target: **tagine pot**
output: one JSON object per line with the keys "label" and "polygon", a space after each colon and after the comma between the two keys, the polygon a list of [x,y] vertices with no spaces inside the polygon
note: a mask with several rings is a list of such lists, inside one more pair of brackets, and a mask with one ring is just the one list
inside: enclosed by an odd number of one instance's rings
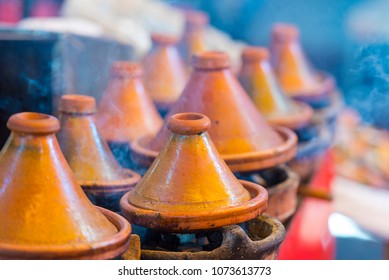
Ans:
{"label": "tagine pot", "polygon": [[[266,208],[267,193],[265,189],[258,184],[236,179],[218,153],[206,131],[210,125],[210,120],[204,115],[196,113],[180,113],[169,117],[168,126],[172,133],[170,138],[146,174],[135,188],[123,197],[121,201],[122,212],[125,217],[137,225],[147,228],[146,233],[142,238],[141,259],[275,259],[277,255],[277,250],[284,236],[284,228],[280,222],[266,215],[261,215]],[[197,239],[196,243],[189,239]],[[160,241],[164,244],[156,244]]]}
{"label": "tagine pot", "polygon": [[300,44],[299,37],[300,36],[298,28],[293,25],[278,23],[273,26],[271,40],[271,46],[273,66],[276,74],[281,85],[287,94],[300,100],[313,103],[321,101],[324,102],[328,101],[329,94],[335,87],[335,82],[333,78],[327,74],[313,69],[305,55],[305,54]]}
{"label": "tagine pot", "polygon": [[238,181],[221,158],[206,131],[210,125],[210,120],[204,115],[196,113],[180,113],[168,118],[168,129],[173,133],[145,175],[132,191],[123,196],[120,203],[123,216],[136,225],[155,230],[173,232],[190,232],[202,230],[207,230],[233,224],[237,224],[255,218],[266,210],[267,192],[260,185],[245,181]]}
{"label": "tagine pot", "polygon": [[119,257],[128,249],[131,227],[127,221],[120,216],[108,210],[94,206],[84,194],[60,150],[55,134],[59,129],[59,123],[57,119],[49,115],[34,113],[20,113],[12,116],[8,121],[7,125],[12,132],[0,154],[0,218],[1,222],[0,233],[0,259],[111,259]]}
{"label": "tagine pot", "polygon": [[144,84],[146,90],[150,95],[161,115],[164,116],[173,104],[179,97],[187,81],[187,74],[185,65],[177,47],[178,39],[167,35],[157,34],[152,34],[152,48],[143,60],[144,70]]}
{"label": "tagine pot", "polygon": [[101,138],[99,130],[95,123],[95,119],[94,115],[96,110],[95,98],[82,95],[63,95],[60,101],[60,115],[61,129],[57,135],[61,149],[66,159],[74,173],[79,183],[92,202],[99,205],[117,212],[120,210],[119,201],[122,195],[133,188],[140,179],[140,175],[129,169],[123,169],[115,159],[106,141]]}
{"label": "tagine pot", "polygon": [[290,96],[299,101],[306,102],[314,108],[317,114],[315,118],[333,125],[333,120],[342,107],[342,99],[336,87],[335,81],[333,77],[327,73],[314,69],[310,64],[301,46],[299,39],[300,34],[298,28],[293,25],[283,24],[279,23],[274,25],[272,30],[271,47],[273,65],[279,81],[285,92]]}
{"label": "tagine pot", "polygon": [[[150,260],[273,260],[277,259],[277,255],[279,247],[285,236],[285,231],[284,227],[280,221],[265,214],[255,218],[240,225],[234,225],[222,227],[216,232],[207,233],[211,237],[219,234],[219,240],[215,241],[217,247],[209,250],[196,250],[185,248],[181,251],[156,250],[146,249],[141,249],[141,259]],[[204,240],[203,236],[200,240]]]}
{"label": "tagine pot", "polygon": [[135,139],[144,135],[152,135],[157,133],[162,125],[162,120],[158,112],[149,95],[145,90],[143,82],[143,68],[141,64],[127,61],[119,61],[112,64],[111,75],[108,87],[99,104],[96,116],[96,120],[97,126],[101,128],[101,135],[108,143],[116,158],[122,166],[133,167],[130,156],[130,143]]}
{"label": "tagine pot", "polygon": [[[313,109],[305,103],[295,101],[285,94],[279,85],[270,62],[270,56],[269,52],[266,48],[256,47],[246,47],[242,53],[242,67],[239,75],[239,79],[245,89],[253,100],[258,109],[271,124],[285,126],[294,130],[298,137],[298,146],[296,156],[287,164],[300,176],[301,182],[307,182],[316,169],[325,150],[331,143],[328,132],[327,126],[321,125],[317,125],[313,113]],[[270,214],[280,219],[278,215],[271,213]]]}
{"label": "tagine pot", "polygon": [[179,46],[180,52],[182,56],[190,67],[191,61],[191,57],[195,54],[199,54],[207,50],[205,43],[205,36],[204,32],[209,23],[209,16],[205,13],[200,11],[192,10],[182,10],[185,18],[185,25],[182,37]]}
{"label": "tagine pot", "polygon": [[[231,71],[228,56],[221,52],[204,52],[193,56],[192,61],[193,72],[180,98],[169,111],[169,116],[182,112],[198,112],[208,116],[212,124],[208,132],[219,153],[232,171],[251,171],[271,167],[288,161],[296,154],[297,137],[290,129],[278,126],[272,127],[268,125],[235,77]],[[171,134],[165,122],[162,128],[156,136],[146,136],[136,139],[131,146],[134,161],[144,166],[150,166],[169,138]]]}
{"label": "tagine pot", "polygon": [[270,62],[270,55],[268,49],[259,47],[246,47],[242,52],[242,66],[238,76],[239,80],[244,88],[251,98],[258,109],[270,124],[284,126],[296,130],[308,126],[312,119],[313,115],[313,109],[308,105],[304,103],[295,101],[285,94],[279,85]]}

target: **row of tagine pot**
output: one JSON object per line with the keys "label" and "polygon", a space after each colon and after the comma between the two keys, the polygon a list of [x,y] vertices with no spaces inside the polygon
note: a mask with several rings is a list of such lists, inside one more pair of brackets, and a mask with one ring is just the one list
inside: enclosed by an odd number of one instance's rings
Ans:
{"label": "row of tagine pot", "polygon": [[[326,73],[313,68],[306,57],[299,41],[299,31],[296,26],[285,24],[274,24],[271,34],[270,51],[264,48],[256,47],[248,47],[243,50],[241,68],[236,74],[244,89],[251,98],[255,106],[270,124],[283,126],[294,130],[298,137],[298,144],[297,155],[287,164],[300,176],[302,183],[308,183],[326,149],[331,145],[336,117],[342,107],[342,100],[333,77]],[[119,108],[120,112],[127,120],[132,114],[123,112],[125,98],[116,96],[122,96],[117,92],[129,90],[135,91],[144,90],[156,106],[157,110],[163,117],[172,112],[172,108],[178,103],[181,95],[187,91],[186,86],[192,77],[193,68],[192,61],[187,59],[207,51],[207,43],[203,34],[209,20],[206,14],[195,11],[185,11],[186,21],[184,34],[181,40],[169,36],[158,34],[152,34],[152,48],[143,60],[144,71],[140,70],[132,72],[124,69],[112,72],[112,76],[136,76],[143,81],[143,89],[130,89],[117,79],[112,78],[110,86],[101,103],[97,117],[99,125],[112,126],[109,132],[103,132],[118,160],[126,166],[132,167],[125,164],[133,164],[128,143],[132,143],[135,138],[139,138],[141,134],[155,134],[159,129],[162,121],[153,108],[145,106],[145,102],[135,110],[145,109],[142,114],[148,114],[148,119],[143,122],[147,127],[145,131],[137,132],[132,130],[132,135],[117,135],[118,122],[124,124],[114,112]],[[229,105],[224,103],[223,96],[218,100],[211,100],[215,103],[223,103],[227,111]],[[209,115],[207,111],[196,111]],[[173,112],[183,112],[182,108]],[[133,114],[138,118],[138,114]]]}
{"label": "row of tagine pot", "polygon": [[[302,102],[292,100],[284,91],[276,78],[277,71],[273,71],[269,53],[265,48],[249,47],[242,52],[242,67],[238,76],[244,89],[240,85],[229,68],[228,56],[219,52],[206,52],[192,56],[192,74],[178,100],[170,104],[168,116],[181,112],[199,112],[209,116],[213,123],[210,133],[219,151],[230,167],[239,178],[250,180],[267,186],[270,196],[268,212],[282,221],[286,221],[296,209],[296,191],[298,180],[295,174],[282,164],[288,161],[288,165],[306,182],[315,169],[318,159],[330,142],[328,127],[315,121],[315,113],[311,107]],[[145,173],[170,135],[159,115],[150,98],[148,92],[158,92],[157,88],[150,88],[150,85],[163,85],[162,81],[169,81],[169,77],[159,78],[158,73],[169,73],[172,78],[180,75],[173,75],[179,52],[171,39],[159,35],[152,38],[157,43],[145,60],[145,71],[138,63],[118,62],[113,65],[109,87],[102,99],[96,117],[98,126],[104,127],[102,132],[117,159],[123,166],[137,170],[141,174]],[[292,37],[289,33],[294,33],[293,49],[299,50],[296,62],[288,63],[297,66],[288,72],[297,72],[291,79],[300,75],[300,68],[309,67],[297,42],[298,33],[293,27],[280,25],[275,27],[274,36],[281,50],[282,36],[287,38]],[[156,71],[152,79],[155,83],[149,83],[147,65],[153,61],[167,71]],[[318,88],[322,83],[317,75],[312,71],[316,85],[311,87]],[[297,156],[295,146],[295,137],[288,128],[293,129],[298,136]],[[320,91],[321,96],[333,93]],[[303,95],[318,94],[304,91]],[[277,55],[288,59],[289,55]],[[289,47],[285,47],[285,53],[288,54]],[[169,57],[176,58],[168,63]],[[245,88],[252,100],[248,99]],[[266,121],[275,126],[270,127]],[[164,93],[174,91],[170,89]],[[284,128],[277,128],[278,124]]]}
{"label": "row of tagine pot", "polygon": [[[227,259],[275,259],[285,231],[281,222],[263,213],[266,209],[268,197],[266,189],[257,184],[237,179],[221,158],[207,132],[211,122],[206,116],[198,113],[175,114],[169,118],[167,125],[172,134],[153,164],[142,179],[134,172],[118,167],[106,145],[101,141],[93,121],[93,99],[83,96],[66,95],[61,100],[61,124],[55,117],[37,113],[20,113],[12,116],[6,124],[12,132],[0,155],[0,205],[2,226],[0,230],[0,259]],[[86,139],[77,139],[70,130],[78,131],[82,128],[86,130],[86,135],[95,133],[89,148],[97,153],[93,159],[101,163],[95,164],[87,159],[82,167],[82,156],[89,154],[80,149],[79,159],[70,156],[71,147],[81,147]],[[86,195],[103,203],[105,194],[112,205],[111,196],[124,192],[120,200],[121,211],[125,219],[112,211],[93,205]],[[140,251],[139,236],[131,235],[131,223],[146,230],[141,237],[143,247]],[[101,164],[108,168],[98,173],[95,168],[101,168]],[[55,132],[60,140],[60,144],[56,140]],[[109,170],[112,174],[101,175]],[[67,154],[67,162],[62,152]],[[134,181],[139,181],[133,189]]]}
{"label": "row of tagine pot", "polygon": [[[276,25],[273,32],[272,57],[267,49],[250,47],[242,52],[243,65],[237,79],[231,70],[228,56],[220,52],[203,52],[192,55],[190,77],[186,82],[188,70],[180,60],[175,40],[167,36],[153,35],[154,46],[144,61],[144,69],[140,64],[128,62],[113,63],[110,83],[97,109],[94,98],[80,95],[64,95],[59,103],[60,121],[51,116],[34,113],[23,113],[12,116],[7,125],[13,132],[0,154],[0,216],[4,226],[0,228],[0,259],[55,259],[274,259],[284,235],[284,226],[278,221],[287,222],[296,210],[299,175],[309,177],[316,156],[329,142],[328,132],[321,128],[332,121],[337,93],[332,78],[325,74],[308,69],[308,64],[298,43],[298,31],[292,26]],[[197,16],[187,28],[191,29],[206,24],[207,18]],[[164,96],[174,92],[174,98],[164,100]],[[166,116],[163,121],[155,106]],[[131,229],[140,236],[141,248],[138,235],[131,235]]]}

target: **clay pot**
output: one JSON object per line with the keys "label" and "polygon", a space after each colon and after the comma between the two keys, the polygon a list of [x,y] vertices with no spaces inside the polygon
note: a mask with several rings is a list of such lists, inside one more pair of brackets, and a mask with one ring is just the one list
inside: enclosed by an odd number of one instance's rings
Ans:
{"label": "clay pot", "polygon": [[252,219],[261,214],[266,209],[267,193],[264,188],[256,184],[244,181],[238,181],[221,158],[206,131],[210,125],[210,120],[204,115],[196,113],[183,113],[174,115],[168,119],[168,128],[172,131],[172,135],[146,174],[133,190],[123,196],[120,202],[123,214],[128,220],[137,225],[148,228],[172,232],[187,232],[221,227],[226,225],[235,224]]}
{"label": "clay pot", "polygon": [[[181,112],[198,112],[209,116],[212,124],[208,132],[219,153],[232,171],[245,171],[256,170],[276,165],[290,160],[296,153],[297,136],[290,129],[282,127],[270,127],[257,110],[254,105],[229,68],[229,60],[226,54],[219,52],[205,52],[193,57],[192,65],[194,70],[189,81],[180,98],[171,109],[169,116]],[[170,136],[170,132],[167,128],[166,122],[156,137],[145,136],[135,140],[132,145],[134,160],[143,165],[149,166],[156,157]]]}
{"label": "clay pot", "polygon": [[271,44],[272,60],[275,72],[281,85],[286,93],[297,100],[305,102],[316,108],[328,106],[330,102],[329,95],[335,88],[335,82],[332,76],[326,73],[315,70],[309,63],[301,46],[299,40],[299,31],[297,27],[293,25],[283,24],[279,23],[274,25],[272,31]]}
{"label": "clay pot", "polygon": [[11,116],[7,124],[12,132],[0,155],[0,218],[1,222],[0,233],[0,259],[110,259],[121,255],[128,247],[128,239],[131,232],[131,228],[127,221],[118,215],[102,208],[94,207],[82,191],[60,150],[58,143],[54,134],[59,130],[59,123],[57,119],[51,116],[37,113],[20,113]]}
{"label": "clay pot", "polygon": [[182,56],[185,60],[190,65],[192,55],[200,53],[206,51],[205,41],[204,34],[204,30],[209,23],[209,18],[207,14],[199,11],[193,10],[185,10],[183,11],[185,18],[185,26],[181,41],[179,47]]}
{"label": "clay pot", "polygon": [[115,159],[106,142],[100,136],[99,130],[96,126],[94,116],[96,110],[95,99],[89,96],[77,95],[65,95],[61,97],[60,106],[60,113],[61,129],[58,134],[58,140],[62,151],[65,157],[73,171],[80,185],[93,202],[111,209],[115,211],[119,211],[119,201],[121,196],[126,192],[133,188],[140,179],[140,175],[131,170],[121,168]]}
{"label": "clay pot", "polygon": [[227,260],[273,260],[277,259],[278,249],[285,236],[285,230],[283,226],[278,220],[264,214],[244,223],[243,227],[245,227],[246,231],[239,225],[226,226],[220,229],[222,233],[222,241],[220,246],[215,249],[208,251],[189,252],[185,251],[178,252],[176,251],[167,251],[142,249],[141,254],[141,259],[152,260]]}
{"label": "clay pot", "polygon": [[239,79],[242,85],[251,98],[258,109],[267,120],[271,124],[284,126],[293,129],[298,129],[308,125],[313,116],[313,109],[304,103],[294,101],[281,90],[269,60],[269,52],[266,48],[254,47],[246,47],[242,53],[242,66],[239,75]]}
{"label": "clay pot", "polygon": [[129,143],[138,137],[147,134],[154,134],[158,132],[162,125],[162,120],[144,87],[142,79],[143,77],[143,68],[139,63],[124,61],[119,61],[112,65],[110,82],[107,90],[100,101],[96,115],[96,121],[98,126],[102,128],[101,133],[104,138],[111,143]]}
{"label": "clay pot", "polygon": [[150,51],[145,57],[143,62],[144,66],[144,83],[146,92],[148,92],[162,115],[165,115],[171,106],[179,97],[187,81],[187,75],[185,66],[177,48],[178,39],[166,35],[158,34],[152,34],[152,41],[153,45]]}
{"label": "clay pot", "polygon": [[143,68],[140,64],[133,62],[119,61],[112,65],[110,81],[107,90],[100,101],[96,115],[96,120],[98,127],[103,128],[101,131],[103,137],[108,143],[112,151],[119,163],[123,166],[130,168],[135,168],[131,160],[130,151],[130,143],[136,138],[148,134],[156,134],[162,126],[162,120],[150,97],[144,88],[143,81]]}

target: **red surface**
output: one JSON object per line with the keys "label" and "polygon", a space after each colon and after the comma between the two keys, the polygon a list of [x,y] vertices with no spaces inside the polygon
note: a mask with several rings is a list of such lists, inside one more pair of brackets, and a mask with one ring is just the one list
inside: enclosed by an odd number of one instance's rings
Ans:
{"label": "red surface", "polygon": [[317,189],[328,192],[331,192],[331,183],[335,175],[335,171],[334,164],[333,155],[331,150],[330,150],[326,152],[325,156],[324,156],[320,167],[319,170],[312,179],[310,183],[310,188]]}
{"label": "red surface", "polygon": [[[331,213],[331,202],[313,198],[305,198],[293,219],[288,230],[286,237],[280,248],[278,259],[289,260],[312,260],[319,259],[323,260],[334,259],[336,246],[335,239],[330,233],[328,226],[328,218]],[[311,185],[314,188],[318,188],[322,190],[330,190],[331,181],[334,176],[334,167],[331,152],[328,152],[323,160],[321,167],[313,179]]]}
{"label": "red surface", "polygon": [[51,17],[58,16],[60,7],[58,4],[51,0],[36,0],[31,10],[31,17]]}
{"label": "red surface", "polygon": [[16,23],[21,19],[23,14],[22,5],[22,0],[0,0],[0,22],[12,23]]}

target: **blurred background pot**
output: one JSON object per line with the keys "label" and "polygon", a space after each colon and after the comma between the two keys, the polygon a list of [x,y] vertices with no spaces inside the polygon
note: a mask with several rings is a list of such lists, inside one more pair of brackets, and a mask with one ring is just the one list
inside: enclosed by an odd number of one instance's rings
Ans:
{"label": "blurred background pot", "polygon": [[119,211],[119,200],[124,193],[133,188],[140,179],[140,175],[129,169],[123,169],[115,159],[106,142],[100,137],[100,133],[95,123],[95,119],[94,115],[96,110],[95,99],[92,97],[80,95],[65,95],[61,97],[60,106],[60,113],[61,129],[58,134],[58,140],[62,151],[65,157],[73,171],[79,183],[90,199],[96,204],[110,209],[114,211]]}

